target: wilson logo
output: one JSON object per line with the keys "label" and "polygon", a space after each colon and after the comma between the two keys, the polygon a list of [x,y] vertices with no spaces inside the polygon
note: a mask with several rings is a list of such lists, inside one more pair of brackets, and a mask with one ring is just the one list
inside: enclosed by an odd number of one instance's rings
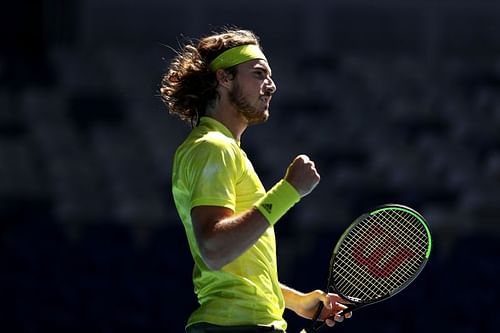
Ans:
{"label": "wilson logo", "polygon": [[[368,230],[365,234],[363,238],[356,243],[352,254],[354,259],[359,265],[366,266],[371,274],[377,278],[385,278],[394,273],[403,262],[414,257],[416,253],[396,239],[388,236],[386,231],[382,227],[375,226]],[[382,242],[379,241],[384,238],[387,238]]]}

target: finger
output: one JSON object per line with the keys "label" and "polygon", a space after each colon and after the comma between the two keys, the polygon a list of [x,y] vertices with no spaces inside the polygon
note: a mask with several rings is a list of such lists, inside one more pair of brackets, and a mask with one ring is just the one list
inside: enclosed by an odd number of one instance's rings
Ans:
{"label": "finger", "polygon": [[344,316],[336,314],[334,317],[334,320],[337,322],[342,322],[344,320]]}
{"label": "finger", "polygon": [[297,156],[293,159],[292,164],[305,163],[306,161],[306,157],[308,156],[304,155],[299,155]]}
{"label": "finger", "polygon": [[326,309],[331,310],[333,306],[329,296],[324,292],[320,291],[319,298],[320,300],[323,304]]}
{"label": "finger", "polygon": [[347,306],[342,303],[339,302],[339,299],[337,295],[332,293],[328,293],[326,296],[331,305],[331,309],[337,312],[342,310],[347,309]]}
{"label": "finger", "polygon": [[298,158],[304,161],[305,162],[309,162],[310,160],[309,156],[305,155],[306,154],[302,154],[297,157]]}
{"label": "finger", "polygon": [[319,175],[318,171],[314,163],[315,162],[311,162],[311,170],[317,175]]}
{"label": "finger", "polygon": [[337,294],[333,293],[329,293],[329,294],[333,301],[343,304],[355,304],[350,301],[344,298]]}
{"label": "finger", "polygon": [[333,307],[334,310],[339,311],[344,310],[348,308],[347,306],[341,303],[337,302],[333,302],[334,306]]}
{"label": "finger", "polygon": [[330,327],[333,327],[335,325],[335,321],[331,319],[329,319],[329,318],[325,320],[326,325]]}
{"label": "finger", "polygon": [[310,160],[308,160],[304,163],[307,165],[308,165],[311,170],[316,170],[316,166],[314,161]]}
{"label": "finger", "polygon": [[352,312],[348,312],[343,316],[348,319],[352,317]]}

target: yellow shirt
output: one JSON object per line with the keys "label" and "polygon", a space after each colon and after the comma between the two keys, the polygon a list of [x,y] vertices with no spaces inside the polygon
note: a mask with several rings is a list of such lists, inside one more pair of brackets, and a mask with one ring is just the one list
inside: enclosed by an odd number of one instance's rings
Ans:
{"label": "yellow shirt", "polygon": [[177,150],[174,160],[172,182],[172,188],[175,204],[185,229],[194,263],[193,282],[200,306],[189,318],[187,326],[202,322],[225,326],[236,325],[273,325],[279,329],[286,330],[286,323],[283,318],[285,303],[277,277],[276,248],[274,229],[270,226],[254,245],[239,257],[218,271],[210,270],[203,261],[194,235],[190,213],[193,207],[203,205],[227,207],[238,214],[251,208],[259,198],[265,194],[265,190],[246,155],[228,129],[222,124],[210,117],[202,117],[199,126],[195,127],[186,140]]}

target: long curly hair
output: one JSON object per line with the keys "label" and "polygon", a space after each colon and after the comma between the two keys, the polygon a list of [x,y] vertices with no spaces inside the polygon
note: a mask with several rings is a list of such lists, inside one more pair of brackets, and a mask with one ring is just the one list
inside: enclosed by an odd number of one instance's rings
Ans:
{"label": "long curly hair", "polygon": [[[224,31],[207,36],[195,41],[187,41],[171,62],[161,81],[160,88],[160,95],[167,107],[170,114],[176,115],[194,127],[199,123],[199,118],[203,116],[208,105],[214,101],[217,96],[217,83],[215,72],[210,70],[209,65],[219,54],[231,48],[242,45],[251,44],[260,46],[258,37],[252,31],[226,28]],[[227,70],[232,74],[236,75],[235,67]]]}

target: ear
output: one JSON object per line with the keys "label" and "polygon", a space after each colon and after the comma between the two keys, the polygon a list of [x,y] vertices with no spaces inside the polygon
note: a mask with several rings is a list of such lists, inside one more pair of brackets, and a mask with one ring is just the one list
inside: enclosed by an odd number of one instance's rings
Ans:
{"label": "ear", "polygon": [[218,84],[225,87],[225,88],[229,88],[231,84],[232,79],[231,74],[222,69],[218,69],[215,74],[216,74],[216,78],[218,82]]}

